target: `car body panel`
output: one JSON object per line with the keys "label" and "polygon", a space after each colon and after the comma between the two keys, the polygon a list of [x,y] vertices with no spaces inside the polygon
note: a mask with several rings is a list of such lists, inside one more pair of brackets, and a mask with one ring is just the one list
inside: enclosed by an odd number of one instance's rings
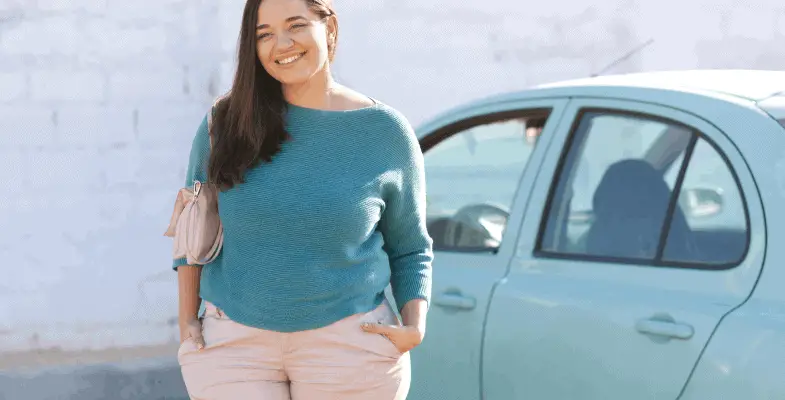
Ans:
{"label": "car body panel", "polygon": [[758,102],[757,105],[762,109],[768,113],[775,119],[785,128],[785,92],[768,98]]}
{"label": "car body panel", "polygon": [[[513,201],[512,212],[498,253],[463,253],[434,250],[432,300],[428,315],[428,329],[425,341],[412,352],[413,374],[424,378],[413,380],[408,399],[423,400],[447,398],[454,400],[476,400],[480,394],[480,371],[483,330],[487,307],[494,287],[504,276],[515,249],[518,231],[529,192],[519,190]],[[558,121],[566,105],[566,100],[524,100],[507,103],[500,107],[488,108],[465,113],[455,112],[438,126],[443,126],[491,112],[550,108],[553,120]],[[545,145],[535,148],[519,181],[521,187],[530,187],[536,175],[536,166],[543,160]],[[545,127],[546,133],[556,129],[556,124],[549,121]],[[428,164],[428,150],[425,154],[426,169]],[[464,308],[461,304],[469,302],[472,306]]]}
{"label": "car body panel", "polygon": [[712,338],[680,400],[726,399],[733,400],[774,400],[785,399],[785,320],[785,308],[781,302],[759,301],[753,297],[742,307],[726,317]]}
{"label": "car body panel", "polygon": [[[568,131],[562,128],[553,140],[552,149],[535,186],[520,235],[519,246],[509,274],[495,292],[489,312],[485,338],[483,385],[488,400],[529,396],[536,398],[624,399],[631,398],[676,398],[686,382],[705,345],[723,316],[745,301],[755,284],[762,264],[761,251],[765,238],[762,212],[759,206],[750,207],[750,224],[754,233],[748,257],[739,267],[723,271],[714,271],[551,259],[532,255],[551,181]],[[569,126],[582,107],[595,107],[644,113],[673,119],[693,127],[709,136],[724,150],[736,169],[746,195],[758,203],[755,185],[743,159],[724,135],[710,124],[692,114],[648,103],[588,98],[580,98],[571,103],[560,126]],[[666,315],[693,328],[694,332],[689,340],[660,341],[636,332],[636,323],[657,315]],[[521,316],[513,320],[510,315]]]}
{"label": "car body panel", "polygon": [[[518,227],[516,253],[504,273],[476,274],[485,258],[437,253],[434,265],[434,292],[453,283],[483,281],[477,286],[493,292],[486,321],[478,314],[463,322],[457,314],[434,318],[434,307],[430,308],[426,343],[413,352],[414,389],[409,398],[419,400],[438,398],[500,400],[515,398],[552,398],[554,392],[572,398],[676,398],[785,399],[785,294],[781,289],[785,278],[785,246],[767,246],[767,238],[784,238],[785,205],[785,128],[775,120],[785,118],[785,88],[785,72],[763,71],[686,71],[601,77],[556,83],[482,99],[446,111],[416,129],[420,138],[468,115],[479,116],[521,101],[569,102],[570,110],[557,122],[549,120],[539,152],[533,156],[530,165],[539,165],[535,173],[530,166],[523,178],[508,233]],[[533,256],[535,239],[550,185],[575,105],[594,102],[661,110],[712,134],[730,160],[742,185],[749,210],[750,244],[743,266],[724,271],[653,271],[652,267],[543,260]],[[629,334],[631,320],[665,308],[698,328],[690,341],[661,345],[664,352],[652,355],[653,344]],[[438,363],[450,372],[454,361],[460,365],[459,374],[432,373]],[[551,371],[553,376],[543,376],[538,368]],[[478,380],[484,393],[475,396]],[[476,345],[477,334],[484,338],[479,349]],[[520,194],[529,191],[525,202]],[[446,389],[456,397],[444,396]],[[579,354],[570,356],[567,348]]]}
{"label": "car body panel", "polygon": [[[785,292],[782,287],[785,280],[785,246],[780,245],[785,234],[785,206],[785,148],[785,128],[779,127],[772,118],[760,118],[753,112],[746,112],[734,121],[729,121],[737,131],[755,133],[737,140],[738,146],[752,156],[746,159],[755,176],[755,180],[760,192],[767,222],[766,227],[769,245],[765,249],[765,266],[753,293],[747,302],[724,319],[703,354],[681,399],[692,400],[715,398],[746,400],[772,400],[785,398],[785,310]],[[780,103],[764,103],[770,105],[767,110],[774,115],[771,105]]]}

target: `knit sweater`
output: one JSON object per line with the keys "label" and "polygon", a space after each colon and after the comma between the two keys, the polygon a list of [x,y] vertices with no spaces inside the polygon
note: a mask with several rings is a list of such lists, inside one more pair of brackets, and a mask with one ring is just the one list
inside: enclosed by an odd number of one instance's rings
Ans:
{"label": "knit sweater", "polygon": [[[396,303],[400,309],[411,299],[429,299],[431,292],[432,241],[426,230],[423,156],[411,125],[397,110],[377,101],[374,105],[348,111],[327,111],[289,105],[285,120],[287,129],[292,137],[270,163],[262,163],[246,172],[245,182],[218,194],[219,213],[224,229],[224,247],[216,259],[203,267],[200,285],[200,297],[216,305],[233,321],[249,326],[282,332],[302,331],[323,327],[356,313],[369,312],[383,302],[385,289],[389,283]],[[193,140],[184,187],[192,187],[194,180],[205,181],[210,146],[206,115]],[[176,259],[174,269],[186,263],[186,259]]]}

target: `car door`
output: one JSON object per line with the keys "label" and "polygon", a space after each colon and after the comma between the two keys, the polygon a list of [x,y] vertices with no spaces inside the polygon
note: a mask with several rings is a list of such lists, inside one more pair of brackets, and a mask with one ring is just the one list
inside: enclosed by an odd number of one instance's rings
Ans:
{"label": "car door", "polygon": [[[503,277],[512,257],[528,191],[518,192],[518,186],[529,187],[533,181],[532,166],[541,163],[543,149],[555,128],[552,120],[558,121],[566,100],[523,100],[470,109],[451,114],[420,130],[425,165],[428,230],[434,241],[434,251],[432,299],[428,315],[426,338],[412,353],[413,378],[408,400],[477,400],[480,395],[480,355],[485,315],[492,288]],[[541,134],[535,127],[546,121]]]}
{"label": "car door", "polygon": [[507,277],[496,289],[489,308],[483,354],[483,389],[487,400],[529,399],[677,399],[720,319],[749,297],[762,266],[765,232],[757,189],[742,157],[724,134],[697,116],[663,106],[628,101],[581,98],[570,102],[535,184],[518,239],[518,246]]}

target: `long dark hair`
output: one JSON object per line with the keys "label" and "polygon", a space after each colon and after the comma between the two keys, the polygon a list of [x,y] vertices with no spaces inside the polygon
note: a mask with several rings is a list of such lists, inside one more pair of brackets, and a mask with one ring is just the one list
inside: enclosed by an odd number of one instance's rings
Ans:
{"label": "long dark hair", "polygon": [[[208,164],[208,180],[224,190],[243,182],[246,171],[262,162],[270,162],[275,154],[279,152],[284,141],[290,138],[285,126],[286,102],[283,95],[282,85],[265,70],[258,58],[256,47],[256,31],[258,11],[262,0],[246,0],[238,43],[237,64],[236,71],[230,91],[216,103],[212,132],[213,145]],[[335,15],[329,0],[303,0],[313,12],[323,19]],[[329,61],[333,62],[337,32],[335,38],[329,45]]]}

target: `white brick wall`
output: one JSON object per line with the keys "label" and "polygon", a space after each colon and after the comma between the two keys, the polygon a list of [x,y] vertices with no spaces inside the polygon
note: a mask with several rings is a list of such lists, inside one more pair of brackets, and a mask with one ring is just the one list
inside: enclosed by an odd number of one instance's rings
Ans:
{"label": "white brick wall", "polygon": [[[0,284],[0,350],[37,346],[93,347],[133,341],[121,334],[129,319],[161,325],[158,335],[140,337],[137,341],[169,341],[164,322],[176,309],[171,290],[165,301],[145,296],[145,287],[173,286],[175,274],[163,274],[164,280],[156,284],[162,271],[169,272],[169,244],[163,236],[175,189],[182,184],[192,135],[219,87],[215,82],[224,62],[214,10],[198,1],[160,0],[119,1],[109,0],[0,0],[0,183],[0,256],[4,261],[0,270],[6,278]],[[139,283],[152,275],[153,282],[139,287]],[[101,334],[101,325],[115,333]],[[161,305],[151,309],[145,299]],[[78,335],[80,328],[94,331]]]}
{"label": "white brick wall", "polygon": [[[243,0],[0,0],[0,185],[0,274],[0,349],[42,346],[93,347],[133,342],[122,333],[141,327],[136,341],[163,342],[174,335],[164,322],[176,312],[175,274],[169,273],[169,240],[163,237],[175,188],[182,184],[191,138],[213,98],[230,85]],[[418,0],[337,0],[342,35],[334,70],[341,81],[401,109],[415,125],[436,112],[476,97],[554,80],[590,75],[650,38],[656,42],[610,72],[721,67],[785,68],[785,4],[780,0],[713,0],[644,2],[620,0],[554,2]]]}
{"label": "white brick wall", "polygon": [[66,11],[85,11],[93,13],[96,13],[104,11],[106,4],[106,0],[37,0],[37,6],[39,10],[44,12],[51,11],[59,12]]}
{"label": "white brick wall", "polygon": [[57,137],[57,144],[70,148],[75,147],[85,148],[124,145],[129,145],[135,141],[133,119],[135,108],[117,106],[111,107],[100,105],[86,105],[75,102],[69,102],[73,104],[64,105],[58,108],[56,133]]}
{"label": "white brick wall", "polygon": [[27,94],[27,88],[28,84],[26,75],[24,73],[14,72],[0,72],[0,103],[22,101]]}
{"label": "white brick wall", "polygon": [[185,90],[187,76],[184,76],[183,69],[171,68],[164,69],[150,69],[118,72],[112,74],[110,81],[110,89],[114,97],[120,98],[124,101],[133,100],[147,101],[152,100],[161,100],[182,101],[187,99],[188,95]]}
{"label": "white brick wall", "polygon": [[31,98],[34,102],[65,102],[86,101],[99,102],[105,100],[106,83],[103,74],[97,71],[84,71],[56,70],[54,71],[37,71],[30,74]]}

